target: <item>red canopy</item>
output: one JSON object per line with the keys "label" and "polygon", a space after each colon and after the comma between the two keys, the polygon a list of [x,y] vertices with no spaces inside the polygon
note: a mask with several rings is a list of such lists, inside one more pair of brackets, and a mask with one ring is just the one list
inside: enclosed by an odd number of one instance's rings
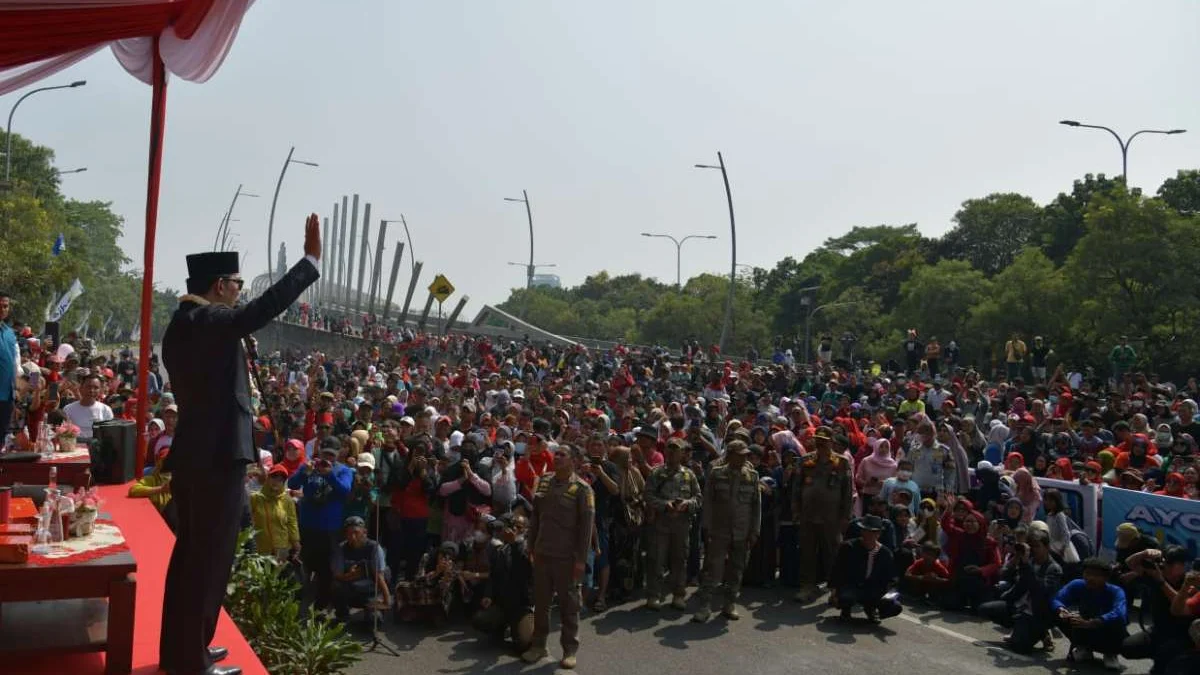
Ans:
{"label": "red canopy", "polygon": [[[107,46],[127,71],[153,87],[150,133],[142,295],[140,313],[141,337],[139,355],[138,392],[145,392],[152,341],[151,320],[154,250],[165,117],[167,72],[190,81],[205,82],[218,70],[232,44],[243,17],[254,0],[0,0],[0,95],[15,91],[71,66]],[[148,396],[138,396],[137,467],[144,464],[145,424]]]}

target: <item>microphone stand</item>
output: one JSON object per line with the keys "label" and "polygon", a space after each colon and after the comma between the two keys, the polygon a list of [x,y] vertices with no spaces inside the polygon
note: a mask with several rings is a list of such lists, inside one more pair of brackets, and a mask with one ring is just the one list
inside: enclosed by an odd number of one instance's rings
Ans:
{"label": "microphone stand", "polygon": [[[379,626],[381,614],[387,607],[379,607],[379,591],[378,584],[373,583],[373,594],[370,602],[372,621],[372,636],[370,642],[364,642],[364,652],[377,653],[377,649],[394,657],[401,656],[393,647],[382,641]],[[382,547],[380,536],[381,519],[379,503],[377,499],[374,506],[375,534],[376,545]]]}

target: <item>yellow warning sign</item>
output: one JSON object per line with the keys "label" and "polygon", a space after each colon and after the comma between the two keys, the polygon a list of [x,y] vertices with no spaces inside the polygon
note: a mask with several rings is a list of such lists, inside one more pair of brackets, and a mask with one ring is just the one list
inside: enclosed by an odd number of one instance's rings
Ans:
{"label": "yellow warning sign", "polygon": [[443,302],[454,293],[455,288],[449,280],[444,275],[438,274],[429,286],[428,290],[438,302]]}

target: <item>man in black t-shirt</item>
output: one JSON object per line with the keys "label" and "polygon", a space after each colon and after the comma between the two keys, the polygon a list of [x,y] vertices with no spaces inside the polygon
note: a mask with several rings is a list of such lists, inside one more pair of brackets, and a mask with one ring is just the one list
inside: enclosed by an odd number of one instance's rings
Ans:
{"label": "man in black t-shirt", "polygon": [[618,482],[620,473],[618,467],[612,462],[606,459],[607,446],[603,437],[597,434],[591,437],[587,446],[587,454],[578,469],[579,475],[592,487],[595,500],[595,543],[593,548],[600,550],[594,557],[592,568],[593,580],[596,592],[591,605],[595,611],[604,611],[609,580],[611,575],[610,560],[609,531],[613,521],[613,501],[620,498],[620,488]]}
{"label": "man in black t-shirt", "polygon": [[1053,351],[1044,341],[1043,336],[1035,336],[1033,345],[1029,351],[1032,374],[1036,383],[1045,383],[1047,379],[1047,358]]}

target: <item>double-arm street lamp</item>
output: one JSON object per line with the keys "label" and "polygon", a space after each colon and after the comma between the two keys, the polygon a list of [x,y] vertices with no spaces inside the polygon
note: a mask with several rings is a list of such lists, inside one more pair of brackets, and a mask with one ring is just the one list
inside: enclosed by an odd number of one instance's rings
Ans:
{"label": "double-arm street lamp", "polygon": [[[536,267],[550,267],[554,264],[548,264],[534,265],[534,233],[532,217],[531,204],[526,190],[522,190],[523,198],[513,198],[505,197],[504,200],[510,202],[524,203],[527,212],[530,240],[529,262],[526,266],[527,285],[526,290],[526,294],[522,318],[527,318],[528,314],[533,279]],[[509,263],[512,264],[521,265],[521,263]]]}
{"label": "double-arm street lamp", "polygon": [[1145,129],[1135,132],[1126,139],[1122,139],[1116,131],[1106,126],[1082,123],[1074,120],[1060,120],[1060,124],[1071,127],[1104,130],[1111,134],[1119,144],[1122,158],[1122,177],[1128,187],[1127,168],[1128,150],[1131,143],[1138,135],[1147,134],[1175,135],[1185,133],[1186,129],[1158,130]]}
{"label": "double-arm street lamp", "polygon": [[674,236],[666,234],[656,234],[643,232],[640,236],[655,238],[667,238],[675,244],[677,251],[677,277],[676,281],[677,289],[681,289],[681,248],[684,243],[691,239],[716,239],[716,235],[688,235],[678,240]]}

